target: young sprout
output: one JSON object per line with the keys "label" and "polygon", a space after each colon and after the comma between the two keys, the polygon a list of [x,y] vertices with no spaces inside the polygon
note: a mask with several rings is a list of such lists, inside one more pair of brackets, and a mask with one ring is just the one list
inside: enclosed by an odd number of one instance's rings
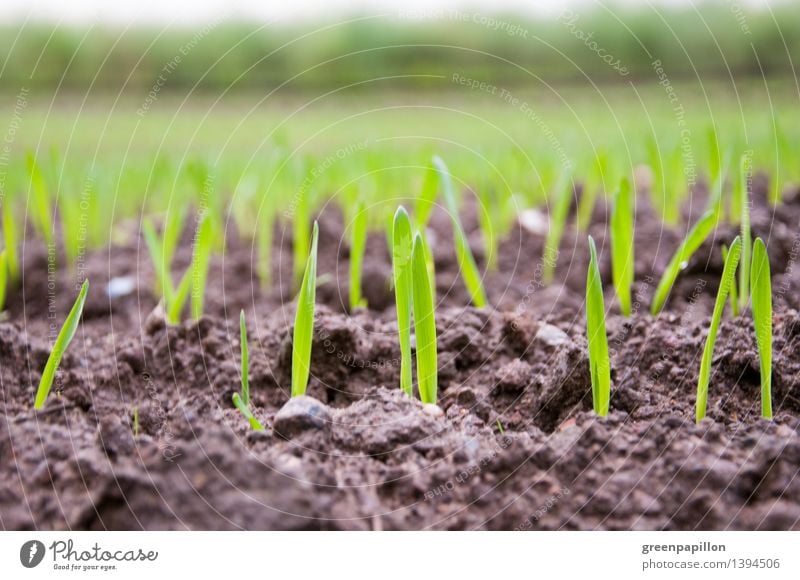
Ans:
{"label": "young sprout", "polygon": [[608,414],[610,399],[610,363],[605,321],[605,311],[602,285],[599,270],[595,242],[589,235],[590,261],[587,273],[586,294],[587,333],[591,379],[593,403],[593,407],[596,414],[603,417]]}
{"label": "young sprout", "polygon": [[[182,278],[178,286],[174,291],[170,290],[165,294],[166,317],[168,324],[176,325],[180,323],[180,319],[187,300],[191,297],[191,303],[192,318],[196,320],[202,316],[204,295],[211,249],[213,241],[213,225],[207,212],[201,219],[194,242],[194,249],[191,263]],[[169,276],[168,273],[164,278],[165,291],[170,288],[171,283],[165,283]]]}
{"label": "young sprout", "polygon": [[196,320],[202,317],[209,264],[214,232],[212,220],[210,212],[206,211],[202,215],[196,235],[194,251],[190,268],[192,280],[191,303],[192,318]]}
{"label": "young sprout", "polygon": [[359,201],[355,208],[352,225],[350,244],[349,291],[350,311],[360,307],[366,307],[367,304],[361,293],[363,259],[366,246],[367,232],[367,213],[362,202]]}
{"label": "young sprout", "polygon": [[425,246],[422,236],[418,231],[414,238],[412,252],[412,287],[414,318],[416,341],[417,376],[420,398],[424,404],[436,404],[437,398],[438,373],[437,368],[437,341],[434,310],[434,300],[428,275],[428,269]]}
{"label": "young sprout", "polygon": [[3,249],[0,253],[0,312],[4,311],[7,290],[8,278],[8,265],[7,250]]}
{"label": "young sprout", "polygon": [[152,261],[155,273],[155,290],[156,296],[165,298],[165,302],[170,302],[174,290],[169,270],[169,264],[166,259],[164,247],[156,232],[155,228],[150,219],[144,219],[142,226],[142,233]]}
{"label": "young sprout", "polygon": [[750,177],[750,156],[746,154],[741,156],[740,165],[740,193],[739,191],[741,205],[740,218],[742,249],[739,270],[739,303],[741,310],[746,307],[749,296],[750,269],[751,251],[751,243],[750,214],[748,184]]}
{"label": "young sprout", "polygon": [[414,208],[414,217],[418,228],[423,232],[434,208],[438,193],[439,181],[439,176],[435,166],[430,165],[426,170],[423,180],[422,187]]}
{"label": "young sprout", "polygon": [[248,347],[246,321],[244,310],[240,310],[240,336],[241,358],[241,378],[242,394],[241,396],[244,404],[249,406],[250,402],[249,389],[249,364]]}
{"label": "young sprout", "polygon": [[309,377],[314,321],[317,268],[318,224],[315,220],[312,234],[311,249],[307,261],[297,301],[297,309],[293,333],[292,368],[292,397],[305,395]]}
{"label": "young sprout", "polygon": [[240,313],[240,333],[241,355],[241,393],[234,393],[232,397],[233,404],[248,421],[252,429],[259,431],[264,430],[263,426],[252,413],[249,407],[250,403],[249,384],[249,362],[246,323],[243,309]]}
{"label": "young sprout", "polygon": [[594,160],[591,178],[586,180],[583,187],[577,213],[577,228],[583,232],[587,230],[590,224],[596,201],[597,195],[603,188],[606,181],[609,177],[609,157],[606,151],[604,150],[598,153]]}
{"label": "young sprout", "polygon": [[702,355],[697,391],[696,410],[696,422],[700,423],[705,416],[706,412],[709,385],[714,347],[721,319],[730,289],[733,284],[737,265],[741,254],[741,239],[737,236],[730,246],[725,263],[708,333]]}
{"label": "young sprout", "polygon": [[611,218],[612,277],[620,305],[621,312],[626,316],[631,316],[631,289],[634,273],[634,214],[632,189],[628,178],[622,178],[619,188],[615,196],[613,212]]}
{"label": "young sprout", "polygon": [[392,230],[392,252],[393,274],[401,355],[400,386],[409,396],[413,396],[412,377],[412,359],[410,335],[412,308],[412,232],[410,220],[406,211],[401,205],[395,213]]}
{"label": "young sprout", "polygon": [[752,266],[750,271],[751,281],[751,300],[753,319],[759,355],[760,364],[762,417],[772,420],[771,383],[772,349],[772,303],[769,261],[765,244],[761,238],[757,238],[753,247]]}
{"label": "young sprout", "polygon": [[[731,310],[733,317],[738,317],[739,313],[739,306],[737,288],[737,284],[732,284],[730,290],[730,300]],[[723,264],[727,259],[728,253],[728,249],[726,245],[722,243],[721,250]]]}
{"label": "young sprout", "polygon": [[296,194],[296,199],[295,214],[292,219],[293,243],[294,288],[296,289],[301,283],[307,269],[306,262],[309,252],[309,240],[307,227],[308,221],[308,192],[302,191]]}
{"label": "young sprout", "polygon": [[681,270],[685,268],[690,258],[703,243],[714,229],[719,215],[713,210],[707,210],[691,229],[672,257],[656,289],[651,306],[651,314],[656,315],[661,311],[675,281]]}
{"label": "young sprout", "polygon": [[63,355],[77,331],[89,287],[88,279],[84,281],[78,296],[57,337],[44,369],[35,398],[34,408],[38,410],[44,406]]}
{"label": "young sprout", "polygon": [[573,195],[573,189],[572,182],[568,173],[564,170],[556,181],[553,191],[555,197],[550,215],[548,232],[545,245],[543,260],[543,282],[548,285],[552,283],[561,240],[568,215]]}
{"label": "young sprout", "polygon": [[451,216],[454,235],[454,242],[458,264],[473,305],[480,309],[487,305],[486,295],[482,284],[481,275],[470,248],[466,234],[463,229],[459,216],[455,193],[447,166],[441,158],[434,156],[433,163],[438,173],[442,185],[442,189],[447,209]]}
{"label": "young sprout", "polygon": [[46,181],[43,173],[33,154],[27,153],[27,163],[33,202],[32,212],[33,216],[33,222],[47,245],[53,244],[53,214],[50,203],[50,197]]}
{"label": "young sprout", "polygon": [[140,430],[138,406],[134,406],[132,414],[133,414],[133,436],[138,437]]}
{"label": "young sprout", "polygon": [[773,116],[774,130],[777,157],[774,175],[770,182],[769,200],[773,206],[778,205],[781,199],[782,187],[787,177],[781,174],[786,172],[793,157],[788,139],[782,129],[778,118]]}
{"label": "young sprout", "polygon": [[10,197],[7,191],[6,198],[2,205],[3,214],[2,219],[4,242],[6,255],[8,275],[11,283],[15,283],[19,278],[20,273],[17,255],[18,237],[17,222],[12,210]]}
{"label": "young sprout", "polygon": [[257,269],[261,287],[264,291],[269,290],[272,284],[272,250],[274,226],[274,209],[272,200],[273,196],[266,192],[262,208],[260,219],[257,225],[258,265]]}

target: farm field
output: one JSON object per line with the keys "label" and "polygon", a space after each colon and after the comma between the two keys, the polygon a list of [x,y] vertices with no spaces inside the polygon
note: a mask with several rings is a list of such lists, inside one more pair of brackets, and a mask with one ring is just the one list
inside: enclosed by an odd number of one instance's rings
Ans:
{"label": "farm field", "polygon": [[570,84],[549,87],[484,85],[453,71],[429,91],[393,90],[391,79],[378,89],[181,96],[65,92],[52,98],[35,88],[5,95],[0,115],[7,146],[0,160],[3,193],[2,320],[0,324],[0,527],[8,530],[315,529],[348,530],[797,529],[800,524],[800,268],[800,137],[796,124],[798,89],[791,79]]}

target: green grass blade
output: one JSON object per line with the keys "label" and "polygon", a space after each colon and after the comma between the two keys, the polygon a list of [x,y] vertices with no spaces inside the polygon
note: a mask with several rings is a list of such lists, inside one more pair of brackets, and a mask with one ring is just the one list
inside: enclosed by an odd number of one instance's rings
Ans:
{"label": "green grass blade", "polygon": [[258,274],[261,287],[263,291],[268,291],[272,285],[272,250],[274,227],[274,217],[272,213],[272,209],[264,207],[264,216],[258,225],[257,232],[258,254]]}
{"label": "green grass blade", "polygon": [[498,243],[499,231],[496,225],[499,221],[497,217],[497,202],[491,199],[491,193],[478,194],[480,205],[478,208],[478,221],[485,252],[487,269],[491,271],[497,271],[498,255]]}
{"label": "green grass blade", "polygon": [[170,209],[165,215],[163,232],[162,233],[162,248],[165,265],[168,271],[175,252],[178,246],[183,229],[185,220],[187,213],[186,206],[182,206]]}
{"label": "green grass blade", "polygon": [[434,405],[437,401],[438,372],[437,365],[437,341],[434,308],[434,300],[428,275],[428,266],[426,257],[425,244],[421,235],[417,233],[414,239],[412,251],[412,286],[414,317],[414,322],[416,341],[417,377],[421,402]]}
{"label": "green grass blade", "polygon": [[59,333],[49,356],[41,378],[34,402],[34,408],[38,410],[43,407],[51,388],[62,357],[76,333],[79,324],[89,287],[88,278],[83,284],[78,296]]}
{"label": "green grass blade", "polygon": [[777,116],[773,116],[775,143],[776,141],[776,152],[777,156],[775,170],[770,180],[769,200],[774,207],[780,203],[782,195],[782,188],[787,176],[785,174],[788,165],[791,161],[792,157],[790,150],[788,141],[782,129]]}
{"label": "green grass blade", "polygon": [[549,227],[544,249],[543,264],[543,282],[548,285],[552,282],[559,252],[560,244],[572,200],[573,192],[572,182],[567,172],[562,172],[557,180],[553,190],[552,210],[549,217]]}
{"label": "green grass blade", "polygon": [[292,397],[300,396],[305,394],[309,378],[314,322],[317,269],[318,225],[315,220],[313,228],[311,247],[297,300],[297,309],[293,333],[292,368]]}
{"label": "green grass blade", "polygon": [[762,417],[772,419],[771,383],[772,351],[772,302],[769,260],[765,244],[761,238],[756,238],[753,250],[751,274],[751,299],[753,319],[759,355],[760,364]]}
{"label": "green grass blade", "polygon": [[301,191],[297,193],[297,201],[294,216],[292,216],[293,250],[294,288],[299,288],[306,270],[306,262],[309,252],[308,219],[308,191]]}
{"label": "green grass blade", "polygon": [[696,405],[696,422],[700,423],[706,414],[708,391],[711,372],[711,365],[716,338],[727,298],[731,287],[734,283],[736,268],[740,257],[742,244],[741,239],[737,236],[731,245],[726,259],[709,329],[702,356],[698,381]]}
{"label": "green grass blade", "polygon": [[8,279],[8,252],[4,249],[0,254],[0,312],[4,311],[7,291]]}
{"label": "green grass blade", "polygon": [[185,273],[178,286],[170,296],[170,300],[165,299],[167,324],[176,325],[180,323],[180,316],[184,309],[192,287],[192,270],[190,266]]}
{"label": "green grass blade", "polygon": [[357,308],[367,306],[366,300],[362,296],[361,292],[363,259],[366,247],[367,231],[367,219],[368,215],[364,207],[363,202],[358,202],[355,209],[353,218],[350,243],[349,286],[349,302],[351,311]]}
{"label": "green grass blade", "polygon": [[234,393],[232,397],[232,401],[235,406],[249,423],[251,428],[256,431],[260,431],[264,430],[264,427],[252,413],[249,408],[244,402],[238,393]]}
{"label": "green grass blade", "polygon": [[482,283],[481,275],[471,250],[460,220],[455,192],[448,168],[441,158],[434,156],[433,163],[438,173],[446,206],[451,217],[454,236],[454,242],[458,264],[473,305],[479,308],[485,307],[487,303],[486,295]]}
{"label": "green grass blade", "polygon": [[680,272],[686,265],[691,257],[709,236],[717,224],[718,216],[714,210],[708,210],[691,229],[672,257],[656,289],[651,306],[651,314],[656,315],[661,311],[672,288]]}
{"label": "green grass blade", "polygon": [[609,159],[606,151],[600,151],[594,160],[593,174],[593,179],[587,179],[582,190],[577,212],[577,227],[579,231],[585,232],[589,227],[596,202],[597,195],[603,188],[604,184],[609,176]]}
{"label": "green grass blade", "polygon": [[708,128],[707,136],[709,151],[709,170],[708,168],[709,183],[715,183],[722,173],[723,164],[717,131],[713,125]]}
{"label": "green grass blade", "polygon": [[163,246],[158,236],[152,223],[149,219],[144,219],[142,227],[142,233],[153,264],[155,276],[155,292],[157,297],[164,297],[166,303],[170,302],[174,291],[168,265],[165,259]]}
{"label": "green grass blade", "polygon": [[[729,292],[730,296],[730,300],[731,310],[733,317],[738,317],[739,313],[739,304],[738,299],[737,284],[732,284]],[[723,264],[727,260],[728,250],[727,246],[724,244],[722,244],[721,249]]]}
{"label": "green grass blade", "polygon": [[424,176],[421,190],[414,207],[414,216],[417,226],[420,230],[424,231],[431,214],[435,206],[439,185],[439,176],[436,168],[432,165],[427,168]]}
{"label": "green grass blade", "polygon": [[612,275],[614,284],[620,305],[621,312],[626,316],[631,316],[631,290],[634,274],[634,211],[632,190],[629,179],[623,178],[616,194],[611,219]]}
{"label": "green grass blade", "polygon": [[241,357],[241,375],[242,399],[245,405],[249,406],[250,402],[249,387],[249,360],[247,335],[246,320],[244,310],[240,310],[240,335]]}
{"label": "green grass blade", "polygon": [[53,214],[51,209],[51,205],[49,190],[43,173],[33,154],[27,153],[27,165],[29,174],[33,205],[32,209],[34,224],[45,241],[49,245],[53,243]]}
{"label": "green grass blade", "polygon": [[600,416],[606,416],[609,410],[611,381],[610,376],[610,364],[605,319],[605,310],[602,285],[599,270],[595,242],[589,235],[590,261],[587,274],[586,298],[587,334],[594,412]]}
{"label": "green grass blade", "polygon": [[14,283],[19,280],[20,270],[17,256],[18,238],[18,232],[16,220],[12,209],[10,197],[7,192],[3,205],[2,203],[3,214],[2,218],[5,249],[7,253],[7,264],[10,281]]}
{"label": "green grass blade", "polygon": [[750,216],[750,208],[748,186],[751,168],[750,163],[750,159],[748,155],[742,155],[740,162],[740,200],[741,204],[740,219],[742,246],[741,258],[739,266],[739,302],[741,310],[746,307],[749,296],[750,266],[752,242]]}
{"label": "green grass blade", "polygon": [[476,308],[482,308],[486,306],[488,301],[483,286],[480,272],[471,250],[465,233],[459,224],[456,226],[457,230],[454,240],[458,264],[472,303]]}
{"label": "green grass blade", "polygon": [[392,232],[393,241],[392,248],[393,278],[394,282],[398,328],[401,355],[400,386],[409,396],[413,396],[412,375],[412,359],[410,333],[411,329],[412,301],[412,230],[409,217],[405,209],[401,206],[397,210],[394,217]]}
{"label": "green grass blade", "polygon": [[192,318],[196,320],[203,315],[204,299],[211,252],[214,241],[214,229],[210,212],[205,211],[199,224],[191,266],[190,265],[192,283],[191,296],[191,308]]}

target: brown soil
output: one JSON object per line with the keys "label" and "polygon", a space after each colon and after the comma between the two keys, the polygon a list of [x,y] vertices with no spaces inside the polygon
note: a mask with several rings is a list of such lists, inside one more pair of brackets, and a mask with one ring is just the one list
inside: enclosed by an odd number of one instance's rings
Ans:
{"label": "brown soil", "polygon": [[[83,265],[92,285],[81,328],[61,366],[56,389],[42,412],[33,412],[32,401],[51,342],[75,295],[75,274],[62,270],[53,281],[55,301],[51,306],[45,249],[32,239],[24,244],[24,283],[9,295],[7,321],[0,324],[0,386],[2,390],[0,437],[0,525],[4,529],[793,529],[800,527],[800,358],[800,268],[794,267],[800,248],[800,199],[795,194],[773,213],[764,201],[765,180],[755,181],[753,233],[768,239],[774,289],[774,422],[760,420],[759,365],[748,313],[735,320],[727,313],[717,342],[707,421],[694,425],[694,396],[701,352],[722,267],[719,246],[736,234],[724,227],[700,249],[681,276],[662,315],[653,318],[647,311],[654,286],[686,228],[665,229],[642,204],[637,218],[636,301],[632,318],[619,317],[611,288],[605,208],[599,207],[590,231],[597,241],[607,296],[613,386],[610,417],[600,420],[593,415],[582,309],[588,252],[584,233],[566,230],[553,284],[545,288],[539,275],[544,239],[516,226],[502,243],[498,271],[487,274],[486,285],[493,309],[465,308],[466,293],[458,276],[447,215],[436,213],[431,223],[436,239],[441,417],[429,413],[398,390],[399,360],[386,240],[378,233],[368,243],[364,291],[371,308],[346,313],[348,251],[342,217],[330,206],[320,216],[320,273],[322,277],[309,395],[330,407],[330,423],[308,428],[288,440],[271,430],[277,413],[288,400],[292,318],[290,233],[276,232],[275,289],[261,293],[252,269],[253,249],[230,233],[227,251],[213,263],[205,318],[168,328],[153,310],[152,270],[141,238],[87,255]],[[251,345],[251,387],[254,413],[268,428],[254,433],[229,402],[238,385],[238,312],[246,309]],[[133,276],[136,286],[129,296],[110,299],[105,291],[110,277]],[[466,202],[463,213],[478,261],[484,262],[473,206]],[[185,269],[191,250],[188,237],[175,260],[175,271]],[[133,433],[132,409],[138,408],[139,432]],[[700,213],[700,192],[687,216]]]}

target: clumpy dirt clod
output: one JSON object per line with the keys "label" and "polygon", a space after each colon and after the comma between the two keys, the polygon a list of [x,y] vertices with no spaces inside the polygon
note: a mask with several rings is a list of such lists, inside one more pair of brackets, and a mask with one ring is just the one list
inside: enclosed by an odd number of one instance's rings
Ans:
{"label": "clumpy dirt clod", "polygon": [[[603,210],[588,232],[596,239],[606,294],[613,385],[610,415],[600,420],[592,413],[583,303],[588,250],[585,233],[565,232],[553,285],[543,286],[540,276],[545,233],[515,226],[500,247],[498,269],[485,277],[492,309],[469,308],[453,250],[447,215],[433,215],[438,296],[439,409],[425,407],[399,390],[400,358],[385,240],[379,233],[369,239],[363,293],[370,307],[346,311],[347,251],[341,217],[330,207],[320,217],[320,285],[308,397],[289,400],[292,326],[290,235],[276,236],[275,288],[262,293],[251,270],[252,248],[232,235],[223,258],[213,262],[205,317],[169,327],[152,296],[152,268],[132,231],[128,243],[87,255],[86,268],[92,284],[81,328],[61,365],[56,386],[42,412],[31,410],[35,390],[50,347],[49,297],[45,294],[46,252],[36,240],[25,241],[24,285],[9,292],[7,321],[0,323],[0,525],[5,529],[780,529],[800,528],[800,339],[799,196],[771,210],[757,181],[752,234],[768,239],[774,294],[773,422],[760,419],[759,363],[749,312],[736,319],[726,312],[715,351],[707,421],[694,425],[694,400],[700,356],[722,268],[720,245],[736,235],[724,227],[702,246],[679,277],[663,313],[655,318],[647,313],[654,288],[683,231],[664,229],[645,207],[637,215],[634,314],[628,319],[620,316],[614,299]],[[238,312],[244,308],[250,331],[250,407],[266,429],[255,433],[230,402],[239,385]],[[61,321],[74,300],[75,280],[63,271],[52,299]],[[478,260],[483,253],[472,204],[465,204],[465,223]],[[187,240],[176,255],[176,269],[186,265],[192,250]],[[117,281],[123,279],[133,279],[133,292],[119,292]]]}

